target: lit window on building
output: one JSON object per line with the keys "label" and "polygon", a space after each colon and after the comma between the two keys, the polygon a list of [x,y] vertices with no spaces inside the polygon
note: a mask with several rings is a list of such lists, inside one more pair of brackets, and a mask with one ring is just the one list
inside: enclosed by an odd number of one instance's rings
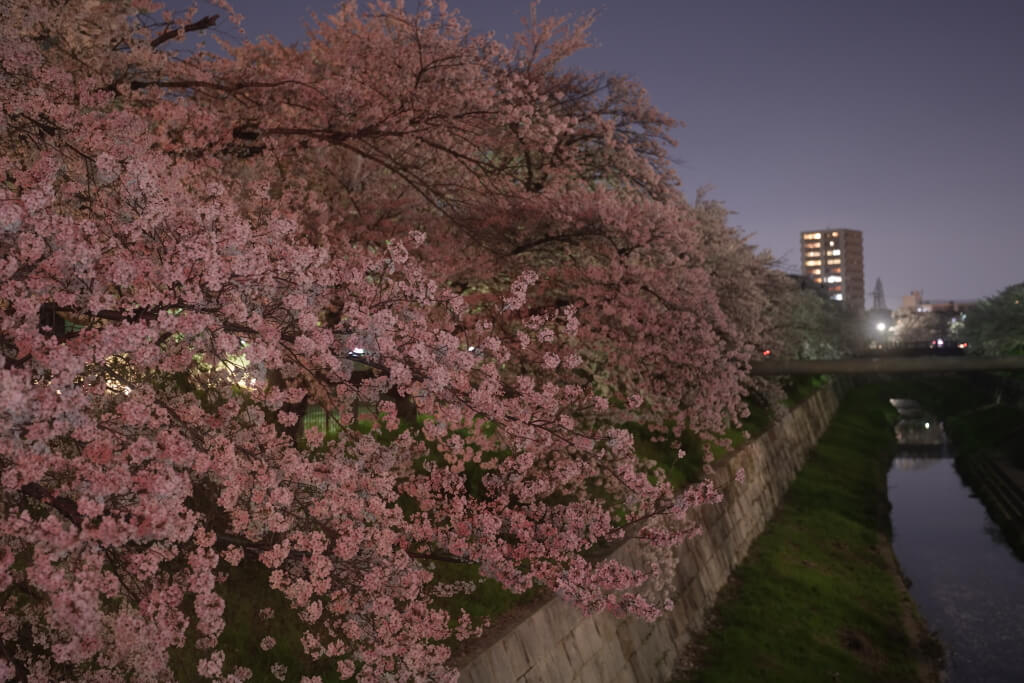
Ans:
{"label": "lit window on building", "polygon": [[805,266],[811,267],[812,266],[820,266],[821,264],[821,260],[819,259],[811,259],[805,261]]}
{"label": "lit window on building", "polygon": [[821,254],[819,250],[809,250],[804,253],[805,257],[820,257]]}
{"label": "lit window on building", "polygon": [[814,233],[803,233],[803,240],[821,239],[822,235],[819,231]]}
{"label": "lit window on building", "polygon": [[839,236],[839,232],[838,231],[834,231],[829,235],[832,237],[837,237]]}
{"label": "lit window on building", "polygon": [[829,250],[828,255],[836,256],[840,256],[841,254],[841,250],[839,249],[834,249],[830,251]]}
{"label": "lit window on building", "polygon": [[835,294],[830,297],[832,300],[839,301],[843,301],[843,295],[842,293],[839,293]]}
{"label": "lit window on building", "polygon": [[826,262],[827,265],[841,265],[842,262],[841,259],[828,259]]}
{"label": "lit window on building", "polygon": [[816,275],[820,275],[821,273],[821,268],[814,268],[812,269],[811,269],[810,273]]}
{"label": "lit window on building", "polygon": [[830,283],[841,283],[843,278],[839,275],[831,275],[826,279]]}

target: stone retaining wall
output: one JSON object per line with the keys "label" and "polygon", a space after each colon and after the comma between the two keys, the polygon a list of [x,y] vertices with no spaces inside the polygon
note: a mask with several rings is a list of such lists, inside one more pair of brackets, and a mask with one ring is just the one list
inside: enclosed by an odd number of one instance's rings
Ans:
{"label": "stone retaining wall", "polygon": [[[674,610],[653,624],[631,618],[617,619],[607,614],[587,616],[559,600],[550,600],[462,666],[460,680],[464,683],[516,682],[561,683],[620,683],[668,681],[681,653],[696,633],[702,630],[705,616],[733,568],[744,558],[753,540],[761,533],[812,447],[827,427],[838,406],[840,391],[834,382],[782,418],[779,423],[720,465],[714,478],[725,491],[725,502],[699,511],[705,534],[665,552],[673,553],[676,564]],[[646,566],[651,561],[636,541],[627,541],[611,555],[629,566]],[[745,482],[733,481],[740,466],[745,469]]]}

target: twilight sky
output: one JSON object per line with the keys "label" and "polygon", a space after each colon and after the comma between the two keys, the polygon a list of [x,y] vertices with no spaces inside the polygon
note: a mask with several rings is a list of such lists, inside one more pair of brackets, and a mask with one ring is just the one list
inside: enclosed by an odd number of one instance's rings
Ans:
{"label": "twilight sky", "polygon": [[[829,227],[855,228],[864,232],[867,302],[876,277],[882,277],[889,307],[899,307],[901,296],[919,288],[929,300],[985,298],[1024,278],[1024,3],[1017,0],[607,0],[545,0],[541,15],[578,14],[594,7],[601,11],[592,33],[596,46],[576,56],[574,66],[630,76],[646,87],[654,105],[687,124],[677,130],[673,157],[688,197],[705,185],[735,213],[733,221],[792,270],[798,269],[799,231]],[[336,5],[335,0],[235,0],[250,37],[271,32],[286,43],[303,41],[309,11],[326,16]],[[529,0],[449,0],[477,31],[493,30],[500,39],[518,30]]]}

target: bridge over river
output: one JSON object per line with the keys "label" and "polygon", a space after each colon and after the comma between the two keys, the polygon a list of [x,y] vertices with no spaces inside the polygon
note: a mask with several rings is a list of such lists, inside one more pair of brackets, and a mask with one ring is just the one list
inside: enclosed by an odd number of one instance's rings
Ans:
{"label": "bridge over river", "polygon": [[832,360],[799,360],[769,359],[755,363],[752,367],[752,374],[757,375],[860,374],[917,373],[985,371],[1004,370],[1024,370],[1024,356],[989,357],[935,355],[931,356],[888,356],[847,358]]}

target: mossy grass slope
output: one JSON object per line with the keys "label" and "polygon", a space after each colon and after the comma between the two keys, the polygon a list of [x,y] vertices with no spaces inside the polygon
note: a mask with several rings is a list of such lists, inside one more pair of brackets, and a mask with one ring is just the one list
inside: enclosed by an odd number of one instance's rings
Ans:
{"label": "mossy grass slope", "polygon": [[892,426],[896,416],[886,399],[902,394],[892,385],[859,385],[848,393],[833,421],[788,492],[774,518],[721,594],[707,633],[695,643],[691,654],[695,664],[679,680],[707,682],[746,681],[919,681],[928,643],[910,635],[907,619],[915,620],[913,609],[891,557],[886,475],[894,449]]}

